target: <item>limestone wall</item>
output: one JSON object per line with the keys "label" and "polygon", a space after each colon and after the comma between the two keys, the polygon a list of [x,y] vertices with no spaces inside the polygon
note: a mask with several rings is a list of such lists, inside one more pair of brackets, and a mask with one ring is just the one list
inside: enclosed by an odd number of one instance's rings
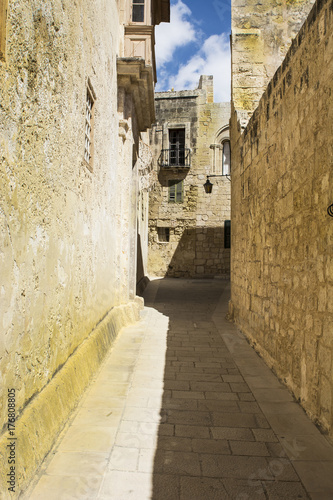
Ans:
{"label": "limestone wall", "polygon": [[232,87],[233,99],[236,109],[252,112],[256,108],[266,86],[285,56],[293,37],[297,34],[308,14],[314,2],[313,0],[263,0],[259,2],[255,0],[232,0]]}
{"label": "limestone wall", "polygon": [[[216,143],[223,133],[229,138],[230,103],[213,103],[213,84],[212,77],[203,76],[200,82],[199,88],[191,91],[173,91],[156,94],[156,124],[151,133],[151,144],[157,181],[150,194],[149,231],[149,247],[148,270],[151,276],[198,277],[229,276],[230,266],[230,249],[224,249],[224,222],[230,219],[230,181],[224,177],[211,179],[214,185],[212,195],[206,194],[203,187],[207,174],[222,174],[222,165],[214,165],[212,145]],[[161,150],[169,147],[168,132],[170,128],[185,128],[185,147],[191,149],[190,158],[190,165],[189,169],[162,168],[157,164]],[[168,182],[182,179],[184,192],[182,203],[170,203],[168,199]],[[168,228],[170,236],[170,242],[159,241],[158,228]]]}
{"label": "limestone wall", "polygon": [[332,94],[333,77],[332,2],[323,0],[316,3],[302,29],[294,40],[283,62],[270,82],[246,129],[242,131],[236,112],[232,111],[232,255],[231,276],[232,286],[231,307],[235,320],[267,362],[294,393],[311,417],[332,434],[333,348],[333,219],[327,215],[327,208],[333,201],[332,125],[333,121]]}
{"label": "limestone wall", "polygon": [[[29,412],[42,391],[105,316],[115,307],[129,302],[135,292],[135,270],[137,168],[132,169],[134,121],[130,119],[126,147],[121,150],[122,142],[118,143],[117,90],[116,56],[119,44],[119,21],[116,1],[24,0],[8,3],[5,59],[0,61],[0,291],[0,431],[5,432],[7,419],[7,389],[15,388],[16,394],[16,408],[19,419]],[[55,400],[48,400],[40,421],[44,426],[32,429],[20,446],[21,484],[29,478],[31,467],[23,468],[26,457],[23,453],[34,450],[36,467],[54,437],[47,425],[56,422],[51,431],[56,433],[64,423],[58,416],[66,417],[66,412],[59,412]],[[84,160],[86,100],[88,79],[95,95],[93,133],[94,159],[91,167]],[[66,394],[77,398],[80,392],[69,388],[77,382],[66,378]],[[5,475],[6,458],[0,445],[0,473]],[[80,370],[85,370],[84,357],[80,356]],[[29,420],[23,420],[25,429],[29,428]],[[76,402],[68,400],[68,410]],[[101,361],[102,349],[97,356]]]}

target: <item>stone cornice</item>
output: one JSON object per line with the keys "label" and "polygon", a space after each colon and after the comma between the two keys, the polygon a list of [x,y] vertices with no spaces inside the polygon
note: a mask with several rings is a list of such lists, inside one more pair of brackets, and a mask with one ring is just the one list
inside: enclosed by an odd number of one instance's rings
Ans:
{"label": "stone cornice", "polygon": [[146,35],[150,36],[154,39],[154,26],[146,25],[132,24],[130,24],[125,26],[125,35],[129,34],[130,35],[136,34],[141,35]]}
{"label": "stone cornice", "polygon": [[147,66],[142,58],[118,58],[117,63],[118,88],[123,88],[126,92],[132,96],[135,109],[138,128],[140,132],[147,130],[155,120],[155,116],[153,84],[153,70],[151,66]]}

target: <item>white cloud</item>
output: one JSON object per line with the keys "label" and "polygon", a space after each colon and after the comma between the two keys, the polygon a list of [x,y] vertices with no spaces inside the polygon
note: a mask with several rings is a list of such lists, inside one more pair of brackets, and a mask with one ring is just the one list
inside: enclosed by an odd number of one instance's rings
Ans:
{"label": "white cloud", "polygon": [[171,61],[174,53],[177,48],[185,45],[196,40],[196,32],[193,24],[188,19],[191,14],[191,10],[180,0],[177,3],[171,6],[171,20],[170,24],[163,23],[159,26],[156,27],[156,43],[158,48],[157,55],[157,67],[163,66],[166,63]]}
{"label": "white cloud", "polygon": [[200,75],[214,75],[214,89],[215,101],[222,102],[230,100],[230,87],[231,73],[230,50],[229,41],[226,34],[222,33],[221,35],[213,35],[206,39],[201,49],[185,64],[181,65],[177,74],[169,76],[169,81],[176,90],[196,88],[199,81]]}
{"label": "white cloud", "polygon": [[[214,75],[214,96],[216,102],[230,101],[230,88],[231,70],[229,38],[225,33],[213,35],[208,38],[198,47],[203,35],[202,31],[198,29],[197,24],[191,16],[191,10],[182,1],[178,0],[177,4],[171,5],[171,24],[162,24],[156,28],[156,56],[159,75],[156,91],[168,90],[172,87],[176,90],[196,89],[201,75]],[[195,53],[190,59],[179,66],[170,68],[169,64],[174,60],[174,55],[177,49],[191,43],[194,47]]]}

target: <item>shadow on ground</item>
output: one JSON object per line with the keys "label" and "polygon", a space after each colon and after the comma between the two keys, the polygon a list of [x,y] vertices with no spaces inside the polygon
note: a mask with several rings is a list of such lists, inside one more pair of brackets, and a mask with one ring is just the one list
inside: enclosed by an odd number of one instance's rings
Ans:
{"label": "shadow on ground", "polygon": [[231,351],[237,348],[236,328],[225,320],[229,293],[229,282],[220,280],[178,280],[168,278],[151,282],[145,300],[146,306],[154,308],[169,318],[164,378],[164,389],[161,407],[158,437],[153,469],[153,500],[218,500],[229,498],[238,500],[275,498],[304,499],[308,497],[290,461],[286,458],[277,438],[244,380],[223,340],[221,333],[236,337],[231,344]]}

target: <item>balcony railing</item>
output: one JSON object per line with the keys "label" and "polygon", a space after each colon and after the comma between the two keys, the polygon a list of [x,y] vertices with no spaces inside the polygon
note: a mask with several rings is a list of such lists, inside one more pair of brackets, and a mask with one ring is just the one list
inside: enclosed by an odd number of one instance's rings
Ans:
{"label": "balcony railing", "polygon": [[163,149],[158,160],[158,163],[161,168],[175,168],[180,169],[182,168],[189,169],[191,165],[191,150],[187,148],[176,148],[172,149]]}

